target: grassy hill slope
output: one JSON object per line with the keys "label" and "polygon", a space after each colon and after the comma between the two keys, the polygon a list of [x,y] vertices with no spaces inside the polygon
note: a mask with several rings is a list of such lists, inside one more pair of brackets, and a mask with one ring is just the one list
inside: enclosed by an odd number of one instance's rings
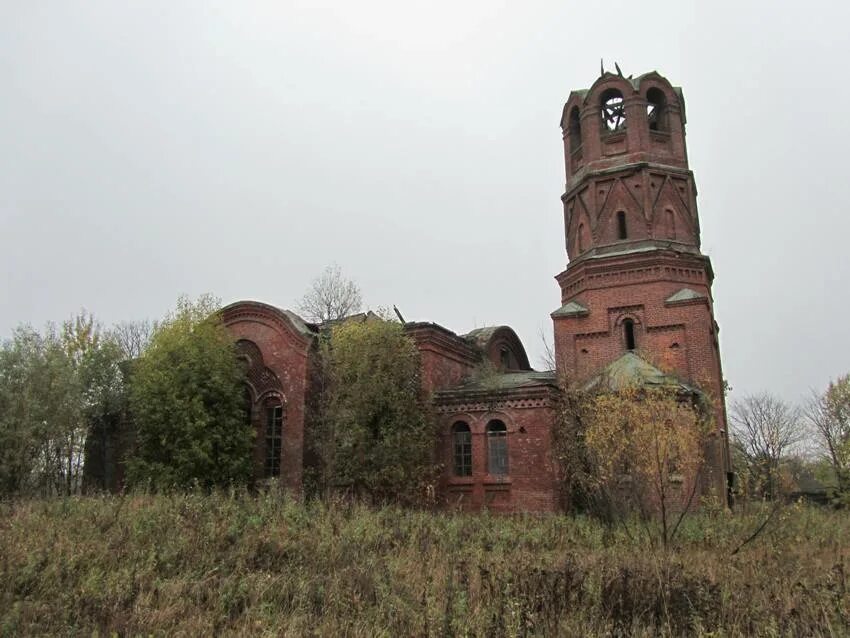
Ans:
{"label": "grassy hill slope", "polygon": [[438,513],[345,505],[303,504],[273,494],[260,496],[183,494],[170,496],[141,495],[0,504],[0,635],[135,635],[447,636],[604,635],[616,632],[637,635],[845,635],[850,632],[850,594],[847,590],[850,514],[793,505],[780,513],[766,531],[732,558],[730,554],[764,519],[763,511],[747,515],[703,514],[688,521],[677,549],[666,556],[620,527],[612,531],[589,519],[558,516],[497,516]]}

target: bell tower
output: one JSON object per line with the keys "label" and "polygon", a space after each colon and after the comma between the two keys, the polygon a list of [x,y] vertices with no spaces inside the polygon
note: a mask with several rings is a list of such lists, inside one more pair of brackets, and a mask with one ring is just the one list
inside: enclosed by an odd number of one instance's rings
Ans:
{"label": "bell tower", "polygon": [[722,375],[711,287],[714,276],[709,258],[701,252],[696,186],[688,163],[685,139],[685,104],[682,90],[654,71],[635,78],[604,72],[589,89],[572,91],[564,108],[561,123],[565,155],[566,187],[563,196],[567,268],[555,277],[561,290],[561,307],[553,313],[557,370],[573,381],[590,377],[630,351],[664,371],[702,388],[715,404],[716,432],[708,456],[712,484],[724,495],[729,462]]}

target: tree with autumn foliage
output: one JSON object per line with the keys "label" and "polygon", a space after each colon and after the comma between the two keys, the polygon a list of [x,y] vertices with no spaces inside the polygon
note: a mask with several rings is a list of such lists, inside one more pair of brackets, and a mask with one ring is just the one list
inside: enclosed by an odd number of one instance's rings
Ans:
{"label": "tree with autumn foliage", "polygon": [[674,539],[682,519],[695,505],[706,440],[711,428],[707,410],[696,401],[694,393],[684,391],[679,386],[661,387],[630,386],[616,391],[580,392],[571,390],[565,391],[556,436],[556,450],[568,499],[580,502],[587,510],[613,522],[627,526],[637,520],[652,539],[658,538],[665,547]]}

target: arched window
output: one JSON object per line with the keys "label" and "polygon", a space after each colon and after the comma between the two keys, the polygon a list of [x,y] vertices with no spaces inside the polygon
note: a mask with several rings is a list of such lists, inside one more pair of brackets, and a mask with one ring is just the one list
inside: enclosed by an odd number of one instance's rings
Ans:
{"label": "arched window", "polygon": [[628,235],[627,231],[626,216],[625,211],[619,211],[617,214],[618,236],[618,239],[623,240],[627,239]]}
{"label": "arched window", "polygon": [[601,114],[603,126],[602,133],[610,133],[624,129],[626,125],[626,121],[624,103],[622,93],[616,89],[608,89],[601,95]]}
{"label": "arched window", "polygon": [[503,371],[505,371],[513,369],[511,353],[509,348],[505,346],[501,346],[499,354],[500,358],[500,366]]}
{"label": "arched window", "polygon": [[635,336],[634,321],[631,319],[626,319],[623,323],[626,349],[630,351],[635,350],[636,345]]}
{"label": "arched window", "polygon": [[584,224],[580,222],[578,229],[578,249],[579,253],[584,253]]}
{"label": "arched window", "polygon": [[265,456],[264,477],[269,478],[280,476],[281,470],[282,435],[283,415],[283,407],[278,400],[266,404],[265,443]]}
{"label": "arched window", "polygon": [[486,429],[487,439],[487,459],[488,473],[494,475],[508,475],[508,461],[507,430],[505,424],[499,420],[494,420],[489,422]]}
{"label": "arched window", "polygon": [[651,88],[647,93],[647,117],[650,130],[655,131],[668,131],[666,96],[659,88]]}
{"label": "arched window", "polygon": [[574,106],[570,113],[568,124],[568,131],[570,143],[570,151],[574,152],[581,147],[582,143],[581,128],[579,110],[578,106]]}
{"label": "arched window", "polygon": [[468,424],[459,420],[452,427],[453,452],[454,464],[454,476],[472,476],[472,449],[471,432]]}

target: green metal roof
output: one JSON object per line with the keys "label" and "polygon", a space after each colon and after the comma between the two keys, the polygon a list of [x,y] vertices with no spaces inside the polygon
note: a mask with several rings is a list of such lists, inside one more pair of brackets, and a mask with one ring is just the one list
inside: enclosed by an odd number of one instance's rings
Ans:
{"label": "green metal roof", "polygon": [[590,379],[583,388],[586,391],[600,389],[617,392],[633,386],[677,388],[684,391],[695,393],[696,389],[684,383],[672,375],[666,374],[633,352],[626,352],[625,354],[604,368],[602,372]]}
{"label": "green metal roof", "polygon": [[689,288],[683,288],[666,299],[665,302],[669,304],[682,302],[701,299],[705,299],[706,296]]}
{"label": "green metal roof", "polygon": [[565,304],[549,315],[554,318],[558,317],[579,316],[588,314],[589,310],[577,301],[573,300]]}
{"label": "green metal roof", "polygon": [[517,372],[496,373],[473,379],[462,385],[450,390],[485,390],[489,391],[506,390],[539,385],[556,385],[556,375],[554,371],[521,371]]}

